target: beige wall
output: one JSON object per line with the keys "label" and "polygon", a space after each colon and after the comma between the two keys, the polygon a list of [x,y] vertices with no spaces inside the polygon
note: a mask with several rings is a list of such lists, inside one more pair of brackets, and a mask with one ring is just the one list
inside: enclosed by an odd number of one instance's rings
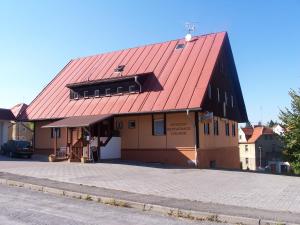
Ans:
{"label": "beige wall", "polygon": [[[42,126],[49,124],[48,120],[47,122],[35,122],[35,150],[42,153],[44,152],[45,154],[52,153],[53,153],[55,144],[55,138],[51,138],[51,129],[49,128],[42,128]],[[57,148],[64,147],[67,145],[67,129],[65,128],[61,128],[61,137],[57,139]]]}
{"label": "beige wall", "polygon": [[[246,170],[247,169],[252,170],[256,170],[256,157],[255,148],[255,144],[251,143],[241,143],[239,144],[240,160],[242,164],[242,169]],[[246,158],[248,158],[248,163],[246,162]],[[248,148],[247,152],[246,150],[246,145]]]}

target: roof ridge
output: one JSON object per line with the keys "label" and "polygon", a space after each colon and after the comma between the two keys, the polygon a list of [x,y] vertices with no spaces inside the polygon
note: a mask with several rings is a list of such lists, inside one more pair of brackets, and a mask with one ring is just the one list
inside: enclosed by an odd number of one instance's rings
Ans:
{"label": "roof ridge", "polygon": [[[120,49],[109,51],[107,51],[95,54],[83,56],[73,58],[70,60],[77,60],[90,57],[95,57],[100,55],[114,53],[120,51],[129,50],[131,49],[144,47],[159,44],[161,44],[174,41],[179,41],[184,39],[184,37],[180,38],[178,38],[165,41],[160,42],[156,42],[148,44],[143,44],[132,47],[124,48],[125,49]],[[203,34],[196,35],[191,38],[197,38],[206,36],[210,35],[223,33],[227,33],[227,31],[221,31],[217,32],[214,32]]]}

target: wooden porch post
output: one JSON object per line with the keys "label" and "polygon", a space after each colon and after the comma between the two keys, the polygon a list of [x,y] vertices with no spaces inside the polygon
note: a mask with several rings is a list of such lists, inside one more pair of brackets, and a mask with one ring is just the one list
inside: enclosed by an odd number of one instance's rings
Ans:
{"label": "wooden porch post", "polygon": [[55,141],[54,146],[54,154],[56,157],[57,149],[57,131],[55,127],[54,130],[54,134],[55,136],[54,143]]}

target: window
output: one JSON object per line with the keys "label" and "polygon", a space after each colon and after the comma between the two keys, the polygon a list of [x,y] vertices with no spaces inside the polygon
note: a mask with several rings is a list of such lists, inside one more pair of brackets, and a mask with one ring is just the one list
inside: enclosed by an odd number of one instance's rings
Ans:
{"label": "window", "polygon": [[178,44],[175,49],[183,49],[185,46],[185,44]]}
{"label": "window", "polygon": [[135,120],[129,120],[128,123],[128,128],[131,129],[135,129],[136,125],[136,124]]}
{"label": "window", "polygon": [[223,117],[226,118],[226,104],[227,103],[223,102]]}
{"label": "window", "polygon": [[134,85],[130,85],[129,88],[129,92],[132,93],[136,92],[136,90]]}
{"label": "window", "polygon": [[61,132],[60,128],[51,128],[51,138],[56,138],[54,137],[60,138],[61,136]]}
{"label": "window", "polygon": [[234,105],[234,100],[232,94],[231,96],[231,106],[233,109]]}
{"label": "window", "polygon": [[94,93],[94,97],[100,97],[100,91],[99,90],[95,90]]}
{"label": "window", "polygon": [[214,135],[219,135],[219,131],[218,120],[214,120]]}
{"label": "window", "polygon": [[208,88],[208,95],[209,99],[213,99],[212,98],[211,85],[209,83]]}
{"label": "window", "polygon": [[121,94],[123,89],[123,87],[118,87],[117,90],[117,94]]}
{"label": "window", "polygon": [[204,130],[204,134],[207,135],[211,134],[210,133],[210,128],[209,123],[204,123],[203,126]]}
{"label": "window", "polygon": [[116,121],[116,129],[118,130],[123,129],[123,121]]}
{"label": "window", "polygon": [[110,96],[111,94],[111,90],[112,89],[109,88],[105,89],[105,94],[106,96]]}
{"label": "window", "polygon": [[248,145],[245,145],[245,152],[248,152]]}
{"label": "window", "polygon": [[218,87],[217,89],[217,99],[219,103],[220,101],[220,91]]}
{"label": "window", "polygon": [[229,123],[226,122],[225,125],[225,130],[226,136],[229,136],[230,135],[229,128]]}
{"label": "window", "polygon": [[245,159],[246,164],[249,164],[249,160],[250,159],[246,158]]}
{"label": "window", "polygon": [[154,135],[157,136],[164,135],[165,133],[165,126],[164,119],[154,119],[153,124],[154,128],[153,129]]}
{"label": "window", "polygon": [[84,98],[89,98],[89,92],[88,91],[84,91]]}
{"label": "window", "polygon": [[79,99],[79,95],[78,92],[73,92],[73,95],[74,99]]}
{"label": "window", "polygon": [[225,104],[227,105],[228,104],[227,93],[228,92],[224,92],[224,96]]}
{"label": "window", "polygon": [[232,136],[236,136],[236,126],[234,122],[232,125]]}

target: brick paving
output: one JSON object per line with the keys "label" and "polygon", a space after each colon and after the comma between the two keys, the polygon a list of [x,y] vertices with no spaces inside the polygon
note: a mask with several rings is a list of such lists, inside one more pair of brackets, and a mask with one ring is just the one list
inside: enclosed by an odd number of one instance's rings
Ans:
{"label": "brick paving", "polygon": [[11,160],[1,156],[0,159],[0,172],[7,172],[20,175],[24,175],[39,178],[47,178],[52,180],[61,181],[78,184],[82,184],[143,194],[147,194],[166,197],[216,203],[237,206],[279,211],[287,211],[300,213],[300,178],[284,176],[230,171],[210,170],[188,169],[149,166],[145,164],[131,165],[127,164],[109,163],[86,164],[61,162],[57,163],[51,163],[34,160],[30,161],[26,160]]}

